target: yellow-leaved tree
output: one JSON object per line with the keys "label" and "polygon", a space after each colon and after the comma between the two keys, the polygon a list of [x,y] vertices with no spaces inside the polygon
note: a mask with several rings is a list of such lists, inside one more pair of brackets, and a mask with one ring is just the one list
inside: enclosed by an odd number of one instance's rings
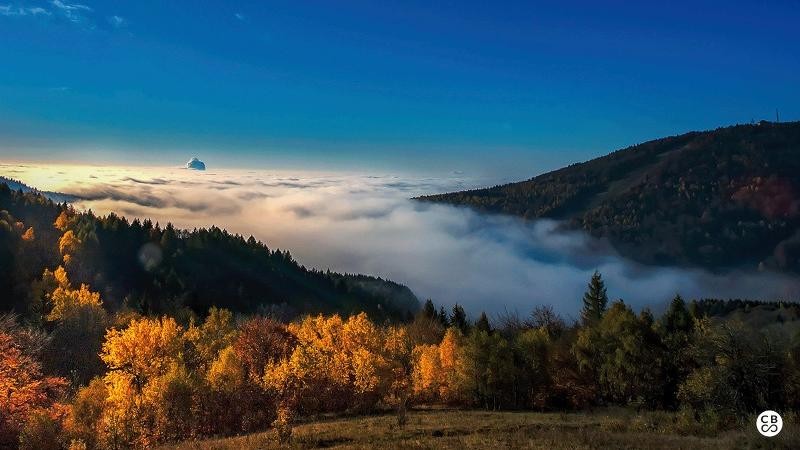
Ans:
{"label": "yellow-leaved tree", "polygon": [[388,361],[384,356],[384,337],[381,329],[368,319],[367,315],[363,312],[349,318],[342,327],[342,342],[340,349],[344,358],[350,362],[349,370],[355,407],[368,409],[381,397],[388,387],[390,369]]}
{"label": "yellow-leaved tree", "polygon": [[[109,369],[104,379],[108,392],[103,426],[106,440],[111,446],[130,445],[147,447],[157,441],[172,437],[181,431],[165,426],[174,424],[178,427],[184,427],[184,417],[190,415],[189,404],[185,399],[190,390],[188,377],[182,363],[181,356],[184,343],[183,330],[172,318],[166,317],[159,319],[145,319],[133,320],[125,330],[109,329],[100,356]],[[170,415],[175,417],[174,421],[166,420]]]}
{"label": "yellow-leaved tree", "polygon": [[443,339],[439,346],[439,357],[442,381],[440,384],[438,393],[442,401],[450,403],[457,402],[463,400],[467,374],[466,359],[464,352],[464,337],[459,329],[451,327],[447,330]]}
{"label": "yellow-leaved tree", "polygon": [[87,285],[83,284],[77,289],[72,289],[66,270],[60,265],[53,273],[46,269],[42,278],[42,283],[46,286],[53,286],[53,291],[47,294],[51,308],[47,318],[50,321],[55,321],[62,320],[77,311],[82,307],[91,307],[102,308],[102,303],[99,293],[91,291]]}
{"label": "yellow-leaved tree", "polygon": [[450,403],[460,400],[464,394],[466,374],[465,358],[463,350],[463,336],[458,328],[448,328],[440,344],[427,345],[423,344],[416,346],[413,352],[414,369],[413,376],[413,390],[417,399],[424,401],[441,401]]}
{"label": "yellow-leaved tree", "polygon": [[80,249],[81,241],[75,234],[72,230],[67,230],[62,236],[59,241],[59,250],[62,256],[67,260],[69,255],[73,254],[76,250]]}
{"label": "yellow-leaved tree", "polygon": [[416,399],[426,402],[436,401],[442,379],[442,372],[438,345],[430,345],[422,344],[415,347],[413,351],[414,368],[413,375],[413,391]]}
{"label": "yellow-leaved tree", "polygon": [[234,343],[237,334],[232,313],[225,309],[210,307],[208,315],[202,325],[198,326],[192,321],[185,334],[185,338],[192,346],[194,350],[194,360],[191,365],[196,366],[202,371],[206,370],[216,359],[222,349],[229,347]]}
{"label": "yellow-leaved tree", "polygon": [[408,402],[412,392],[412,381],[413,363],[412,354],[414,346],[405,326],[388,326],[384,333],[384,353],[388,366],[388,387],[384,395],[383,401],[388,405],[396,407],[398,416],[398,425],[404,426],[406,422],[406,413]]}
{"label": "yellow-leaved tree", "polygon": [[207,380],[212,390],[222,393],[234,393],[239,389],[246,380],[246,375],[243,367],[237,356],[233,347],[229,346],[220,351],[217,358],[211,364],[207,373]]}
{"label": "yellow-leaved tree", "polygon": [[62,232],[66,231],[74,220],[74,212],[69,209],[63,209],[53,224],[55,228]]}
{"label": "yellow-leaved tree", "polygon": [[362,410],[370,408],[387,393],[390,386],[391,365],[385,356],[385,340],[382,330],[369,320],[364,312],[345,321],[339,315],[307,317],[299,323],[289,324],[289,330],[297,339],[297,345],[288,358],[273,361],[267,364],[263,379],[264,386],[276,394],[278,405],[277,418],[274,423],[279,440],[284,441],[291,435],[291,424],[298,409],[308,413],[353,409]]}

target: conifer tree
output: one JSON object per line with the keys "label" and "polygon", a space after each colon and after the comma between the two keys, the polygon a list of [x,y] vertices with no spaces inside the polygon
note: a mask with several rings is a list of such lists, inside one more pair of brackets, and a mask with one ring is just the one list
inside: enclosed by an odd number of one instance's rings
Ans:
{"label": "conifer tree", "polygon": [[484,331],[491,334],[492,330],[491,325],[485,312],[482,312],[479,318],[475,324],[475,328],[479,331]]}
{"label": "conifer tree", "polygon": [[453,307],[450,317],[450,325],[459,329],[465,334],[468,330],[469,326],[466,315],[465,311],[462,306],[456,303]]}
{"label": "conifer tree", "polygon": [[438,319],[442,326],[446,328],[450,326],[450,323],[446,312],[443,306],[441,306],[438,315]]}
{"label": "conifer tree", "polygon": [[662,319],[663,325],[667,333],[682,332],[687,332],[691,330],[693,325],[693,321],[689,311],[686,306],[684,301],[680,295],[676,295]]}
{"label": "conifer tree", "polygon": [[421,312],[422,317],[430,319],[437,319],[438,314],[437,313],[434,305],[431,299],[427,299],[425,302]]}
{"label": "conifer tree", "polygon": [[606,309],[608,301],[607,291],[601,275],[598,271],[595,271],[588,285],[588,289],[584,295],[583,300],[583,308],[581,312],[582,320],[584,324],[588,324],[593,323],[601,319]]}

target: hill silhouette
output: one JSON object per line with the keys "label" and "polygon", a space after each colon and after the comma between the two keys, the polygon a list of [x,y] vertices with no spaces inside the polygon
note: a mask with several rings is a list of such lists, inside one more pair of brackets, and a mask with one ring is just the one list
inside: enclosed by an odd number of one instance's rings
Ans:
{"label": "hill silhouette", "polygon": [[487,212],[510,214],[528,219],[552,218],[565,220],[565,227],[585,230],[594,236],[608,239],[624,255],[645,263],[696,266],[715,269],[745,266],[800,273],[800,123],[762,123],[734,126],[703,132],[693,132],[651,141],[616,151],[608,155],[537,176],[529,180],[481,189],[421,197],[417,200],[468,206]]}

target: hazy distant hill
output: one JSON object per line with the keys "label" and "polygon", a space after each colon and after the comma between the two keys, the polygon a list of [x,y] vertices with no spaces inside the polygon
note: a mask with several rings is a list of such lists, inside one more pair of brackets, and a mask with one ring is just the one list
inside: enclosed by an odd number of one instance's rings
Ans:
{"label": "hazy distant hill", "polygon": [[20,191],[20,190],[25,193],[31,192],[38,193],[50,200],[57,203],[61,203],[65,202],[69,203],[79,199],[72,195],[48,191],[40,191],[25,184],[20,181],[5,177],[0,176],[0,184],[7,184],[11,190]]}
{"label": "hazy distant hill", "polygon": [[761,122],[755,125],[742,125],[660,139],[633,146],[587,162],[573,165],[521,182],[483,189],[422,197],[421,200],[471,206],[487,212],[504,213],[530,218],[546,217],[564,219],[569,227],[585,229],[593,235],[608,238],[623,254],[645,263],[695,265],[713,268],[740,266],[759,266],[800,273],[800,122],[780,123]]}

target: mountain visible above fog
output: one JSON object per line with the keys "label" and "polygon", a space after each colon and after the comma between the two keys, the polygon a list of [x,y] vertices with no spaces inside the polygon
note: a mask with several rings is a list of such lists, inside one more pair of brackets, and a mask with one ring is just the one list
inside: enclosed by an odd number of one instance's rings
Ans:
{"label": "mountain visible above fog", "polygon": [[11,190],[18,191],[25,193],[31,192],[40,194],[51,201],[58,203],[63,203],[65,202],[70,203],[76,201],[77,197],[72,195],[48,191],[40,191],[21,182],[7,177],[0,176],[0,184],[6,184]]}
{"label": "mountain visible above fog", "polygon": [[198,170],[202,171],[206,169],[205,163],[195,157],[192,157],[186,164],[186,168],[189,169]]}
{"label": "mountain visible above fog", "polygon": [[703,132],[693,132],[651,141],[616,151],[608,155],[537,176],[530,180],[482,189],[421,197],[417,200],[469,206],[486,212],[516,215],[527,219],[544,218],[564,219],[568,228],[581,228],[597,237],[607,238],[624,255],[644,263],[697,266],[715,269],[738,267],[755,267],[800,273],[800,122],[784,123],[761,122],[754,125],[740,125]]}

